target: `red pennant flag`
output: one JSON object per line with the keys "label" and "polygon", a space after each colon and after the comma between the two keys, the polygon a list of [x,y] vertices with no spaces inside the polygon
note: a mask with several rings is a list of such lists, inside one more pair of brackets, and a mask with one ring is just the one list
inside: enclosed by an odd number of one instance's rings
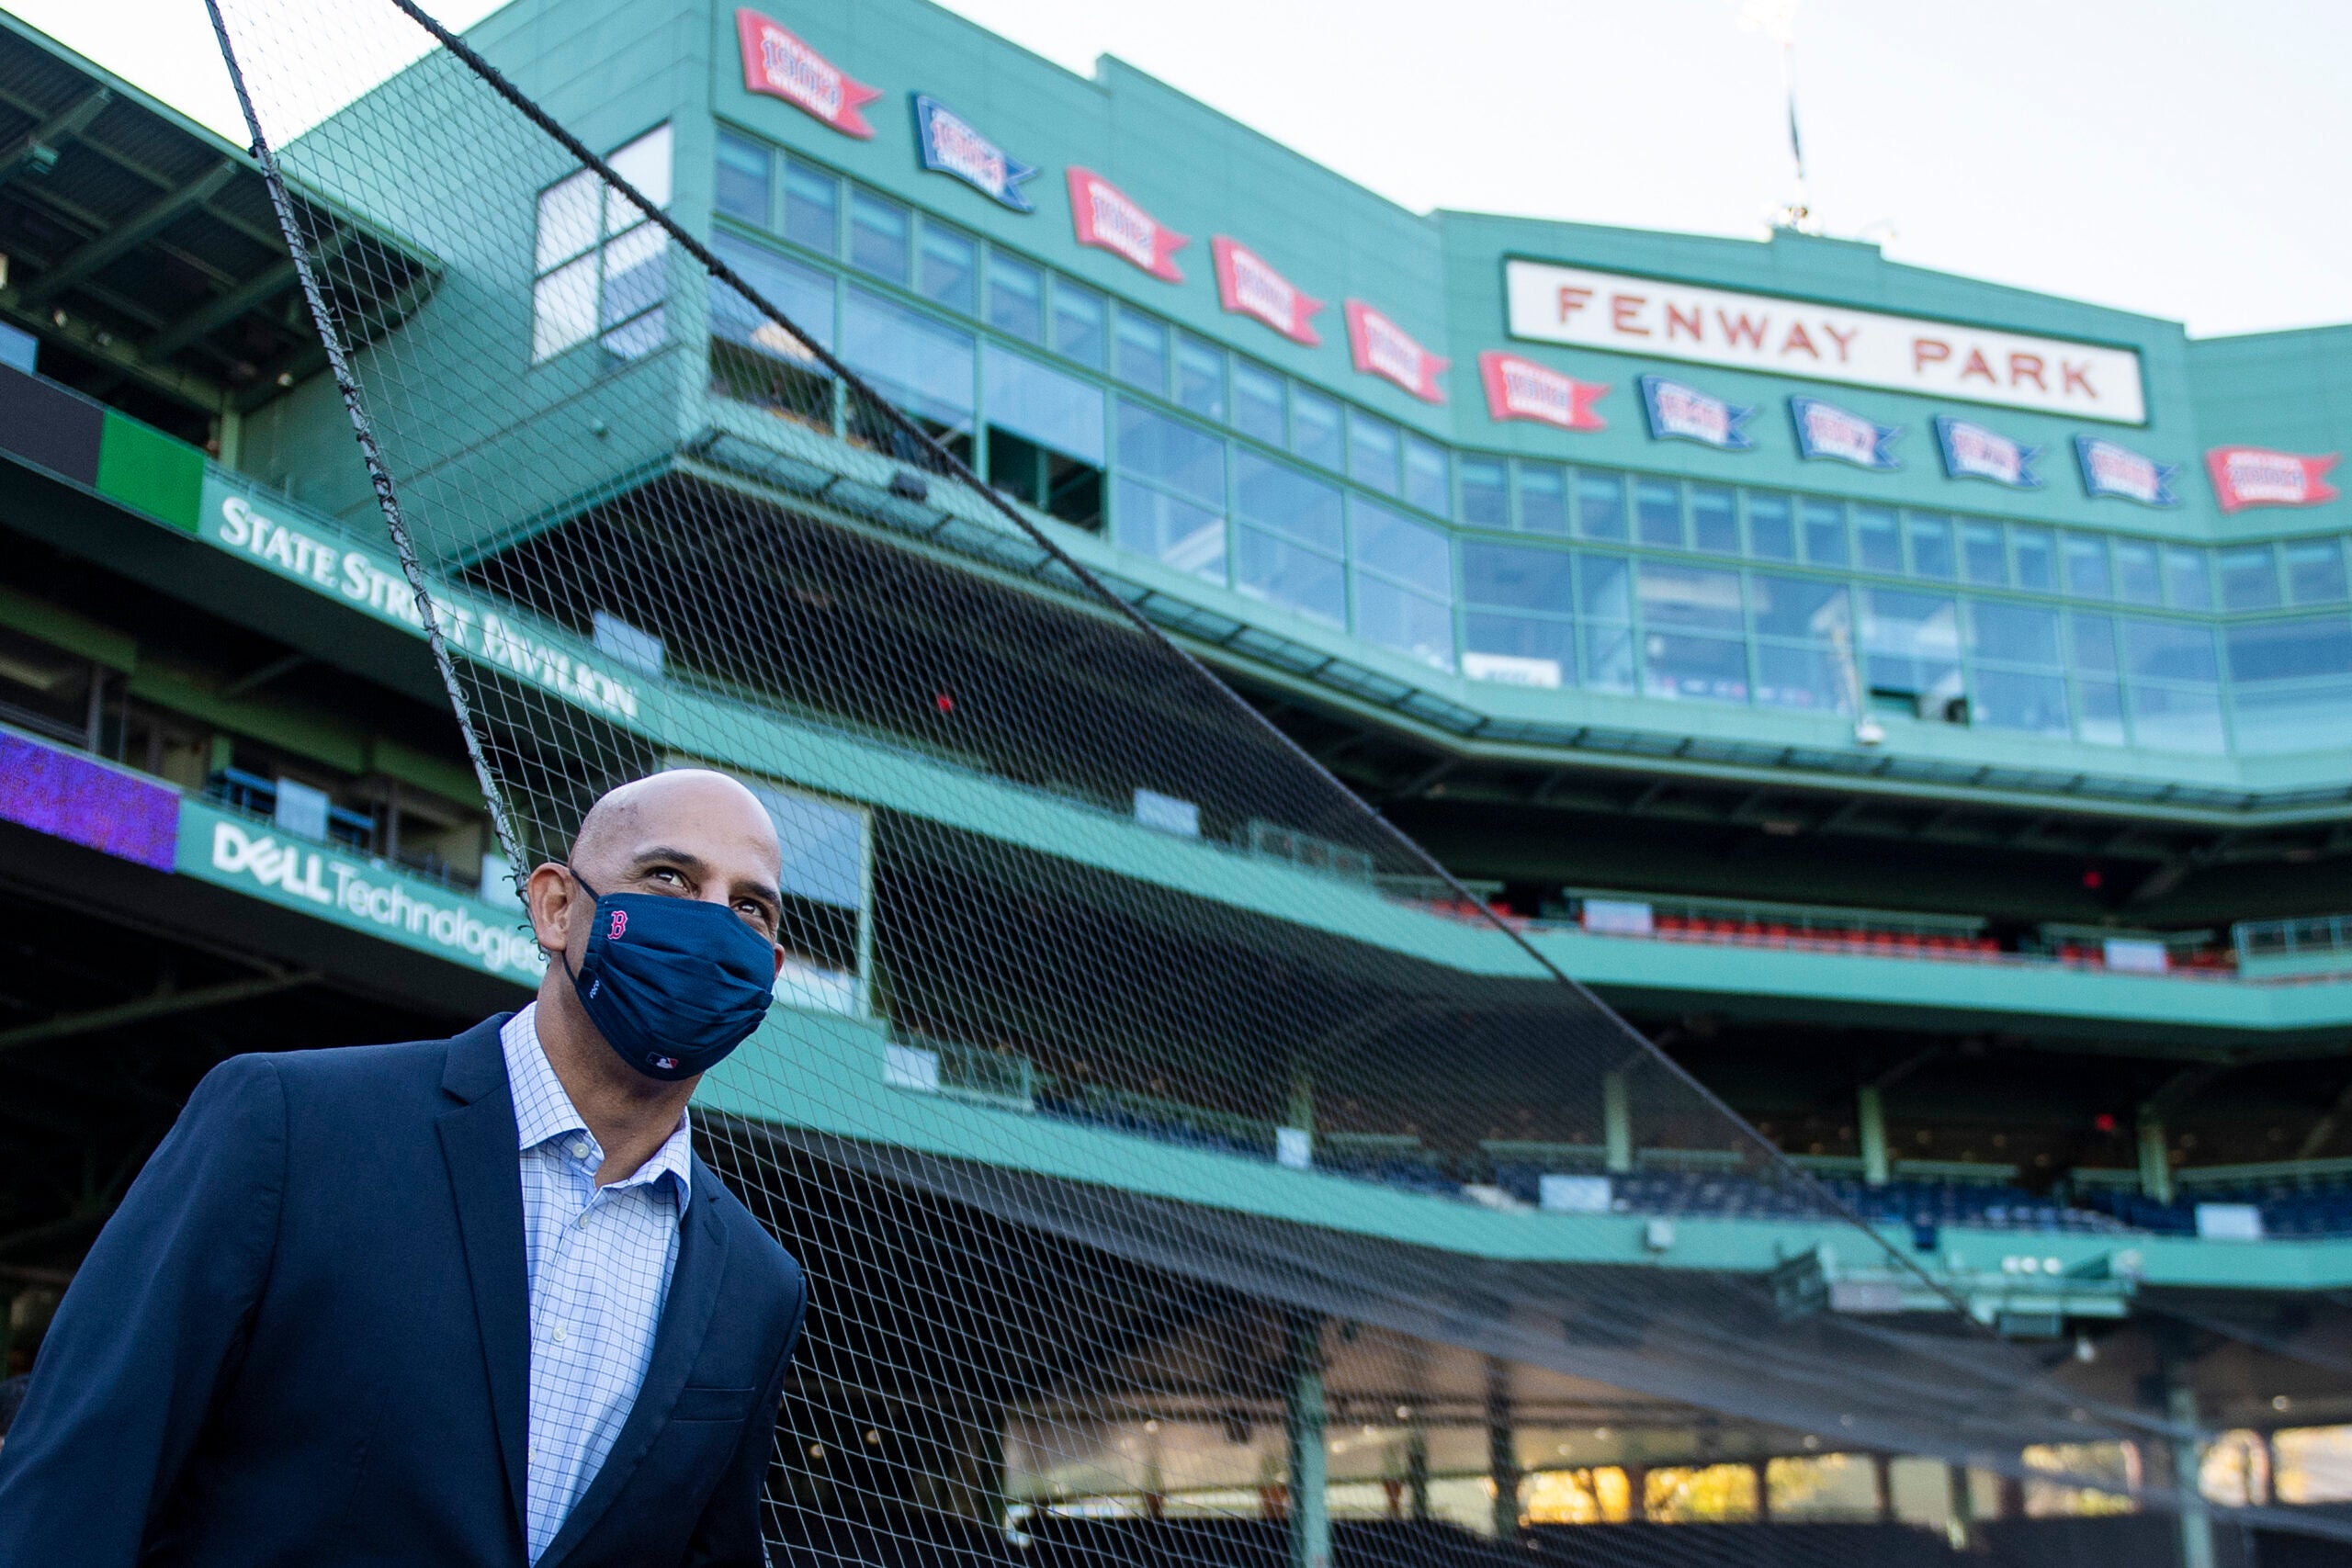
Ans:
{"label": "red pennant flag", "polygon": [[1251,316],[1284,336],[1306,346],[1318,346],[1321,340],[1309,322],[1326,305],[1303,292],[1258,254],[1227,235],[1215,235],[1211,241],[1221,305],[1226,311]]}
{"label": "red pennant flag", "polygon": [[2340,454],[2300,455],[2250,446],[2225,446],[2208,450],[2205,462],[2222,513],[2230,513],[2254,506],[2309,506],[2336,499],[2340,492],[2324,478],[2338,462]]}
{"label": "red pennant flag", "polygon": [[1385,378],[1416,397],[1433,403],[1443,403],[1446,395],[1437,378],[1451,363],[1446,357],[1431,354],[1383,312],[1357,299],[1344,301],[1354,370]]}
{"label": "red pennant flag", "polygon": [[1491,421],[1523,420],[1543,423],[1568,431],[1590,432],[1606,428],[1606,423],[1594,412],[1593,405],[1611,389],[1609,384],[1584,383],[1526,358],[1498,350],[1480,353],[1478,362]]}
{"label": "red pennant flag", "polygon": [[1151,276],[1170,283],[1182,283],[1184,275],[1173,263],[1172,255],[1189,243],[1189,238],[1162,225],[1114,185],[1088,169],[1073,165],[1066,172],[1077,243],[1107,250]]}
{"label": "red pennant flag", "polygon": [[863,140],[873,138],[874,130],[859,111],[865,105],[883,96],[881,91],[854,79],[783,26],[748,7],[736,13],[745,87],[750,92],[781,98],[843,134]]}

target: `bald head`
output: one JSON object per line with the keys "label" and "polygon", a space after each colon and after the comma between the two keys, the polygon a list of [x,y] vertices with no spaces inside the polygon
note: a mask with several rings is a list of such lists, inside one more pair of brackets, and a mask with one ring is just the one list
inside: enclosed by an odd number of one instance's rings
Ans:
{"label": "bald head", "polygon": [[600,798],[585,815],[571,847],[570,864],[598,892],[662,892],[729,903],[772,937],[780,914],[781,849],[768,811],[749,789],[732,777],[709,770],[680,769],[646,776],[617,787]]}

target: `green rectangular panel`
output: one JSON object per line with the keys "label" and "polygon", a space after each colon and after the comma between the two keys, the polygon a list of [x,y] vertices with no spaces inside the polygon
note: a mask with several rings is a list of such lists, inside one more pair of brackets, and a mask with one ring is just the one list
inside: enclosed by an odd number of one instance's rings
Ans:
{"label": "green rectangular panel", "polygon": [[102,493],[192,534],[198,531],[199,503],[207,470],[204,453],[110,410],[105,415],[96,483]]}

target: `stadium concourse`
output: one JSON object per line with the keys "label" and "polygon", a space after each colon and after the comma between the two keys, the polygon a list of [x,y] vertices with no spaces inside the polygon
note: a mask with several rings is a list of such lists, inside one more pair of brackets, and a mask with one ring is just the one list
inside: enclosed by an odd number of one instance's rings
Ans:
{"label": "stadium concourse", "polygon": [[402,0],[222,0],[255,144],[233,146],[9,17],[0,33],[0,1268],[10,1370],[24,1370],[77,1259],[198,1077],[225,1055],[438,1032],[518,1003],[541,975],[511,880],[610,782],[681,761],[728,768],[762,793],[787,847],[789,963],[768,1025],[702,1089],[700,1147],[808,1268],[813,1304],[768,1487],[778,1562],[1263,1564],[2143,1562],[2290,1568],[2352,1554],[2352,596],[2333,462],[2347,434],[2343,329],[2191,342],[2176,324],[1891,265],[1871,247],[1786,231],[1736,242],[1394,208],[1114,60],[1080,79],[919,0],[516,0],[456,40]]}

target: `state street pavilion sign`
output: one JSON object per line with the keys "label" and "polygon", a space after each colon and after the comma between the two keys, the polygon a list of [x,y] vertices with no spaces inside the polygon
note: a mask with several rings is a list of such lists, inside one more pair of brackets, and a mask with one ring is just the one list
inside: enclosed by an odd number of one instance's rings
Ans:
{"label": "state street pavilion sign", "polygon": [[1744,293],[1521,259],[1504,264],[1509,332],[1520,339],[1849,384],[2120,423],[2146,423],[2140,355],[2130,349],[1846,308],[1778,296]]}

